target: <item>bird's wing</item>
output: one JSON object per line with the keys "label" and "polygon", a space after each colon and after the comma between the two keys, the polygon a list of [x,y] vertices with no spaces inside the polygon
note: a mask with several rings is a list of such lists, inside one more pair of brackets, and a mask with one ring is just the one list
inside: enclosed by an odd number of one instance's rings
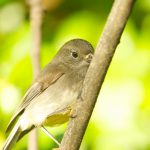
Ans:
{"label": "bird's wing", "polygon": [[54,68],[53,70],[47,70],[46,72],[46,68],[45,68],[38,77],[32,85],[28,90],[25,95],[24,94],[23,100],[21,104],[14,115],[13,116],[9,123],[7,128],[6,131],[6,132],[10,131],[13,126],[15,122],[18,117],[19,116],[23,113],[25,109],[30,103],[33,99],[39,95],[47,88],[59,79],[64,73],[65,72],[61,70],[63,69]]}

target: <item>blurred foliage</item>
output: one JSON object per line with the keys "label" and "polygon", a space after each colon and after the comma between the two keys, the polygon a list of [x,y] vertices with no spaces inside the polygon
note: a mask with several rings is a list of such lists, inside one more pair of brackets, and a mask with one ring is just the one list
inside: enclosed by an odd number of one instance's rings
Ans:
{"label": "blurred foliage", "polygon": [[[150,103],[149,99],[150,95],[150,83],[149,79],[150,75],[150,0],[136,1],[134,9],[123,34],[121,41],[117,49],[107,75],[90,122],[81,147],[81,150],[150,150]],[[29,16],[29,7],[24,0],[1,0],[0,3],[0,117],[0,148],[1,148],[6,136],[5,135],[5,130],[11,116],[23,95],[31,83],[32,81],[32,67],[30,58],[31,44],[31,36]],[[73,38],[83,38],[91,42],[95,48],[105,23],[113,1],[111,0],[95,0],[94,2],[91,0],[51,0],[53,1],[43,0],[44,17],[43,18],[41,56],[42,60],[41,63],[43,67],[53,58],[57,51],[64,42]],[[41,150],[47,150],[56,145],[42,132],[39,129],[39,146]],[[67,125],[61,125],[63,126],[48,129],[59,139],[61,139],[66,126]],[[15,145],[15,150],[25,150],[27,145],[27,136],[25,136],[19,143]]]}

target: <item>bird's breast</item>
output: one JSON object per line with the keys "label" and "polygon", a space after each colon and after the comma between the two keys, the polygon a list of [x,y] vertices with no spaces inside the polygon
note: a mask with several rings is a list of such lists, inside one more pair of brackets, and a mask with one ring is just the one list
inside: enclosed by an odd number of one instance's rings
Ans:
{"label": "bird's breast", "polygon": [[70,76],[63,76],[62,78],[58,79],[55,83],[50,86],[37,97],[32,100],[32,101],[26,109],[24,113],[21,118],[22,118],[22,128],[25,129],[33,125],[38,126],[45,125],[52,126],[64,123],[64,122],[68,121],[69,117],[70,117],[71,109],[67,109],[70,108],[71,108],[72,104],[75,103],[82,86],[82,84],[81,80],[77,80],[74,78],[71,79]]}

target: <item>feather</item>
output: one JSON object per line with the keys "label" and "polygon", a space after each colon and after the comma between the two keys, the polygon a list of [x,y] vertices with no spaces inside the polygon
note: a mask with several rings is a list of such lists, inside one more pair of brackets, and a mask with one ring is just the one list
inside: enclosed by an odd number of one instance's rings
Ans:
{"label": "feather", "polygon": [[[8,125],[6,131],[6,133],[10,131],[14,125],[18,117],[23,113],[25,109],[35,97],[39,96],[43,91],[59,79],[64,73],[65,72],[63,72],[61,67],[53,67],[55,66],[51,67],[55,69],[51,70],[46,69],[51,65],[53,64],[48,64],[47,66],[36,79],[34,83],[32,85],[28,90],[25,95],[24,94],[23,100],[21,104],[14,115],[13,116]],[[44,72],[45,74],[44,79],[43,76]]]}
{"label": "feather", "polygon": [[2,150],[11,150],[14,144],[15,144],[19,137],[21,133],[21,128],[20,130],[19,122],[17,122],[10,134],[5,143]]}

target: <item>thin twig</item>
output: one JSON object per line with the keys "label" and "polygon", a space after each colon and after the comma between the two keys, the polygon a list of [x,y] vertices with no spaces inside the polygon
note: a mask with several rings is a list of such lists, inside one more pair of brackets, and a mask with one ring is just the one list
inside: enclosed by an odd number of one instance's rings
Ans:
{"label": "thin twig", "polygon": [[[30,20],[31,24],[32,40],[32,49],[31,53],[33,69],[33,73],[34,79],[40,71],[40,54],[41,38],[41,33],[42,17],[42,4],[41,6],[42,0],[28,0],[28,2],[30,6]],[[29,150],[36,150],[38,149],[37,138],[37,130],[35,129],[29,134],[28,149]]]}
{"label": "thin twig", "polygon": [[59,146],[60,146],[60,144],[51,133],[49,133],[47,129],[43,126],[41,128],[43,132],[47,135]]}

